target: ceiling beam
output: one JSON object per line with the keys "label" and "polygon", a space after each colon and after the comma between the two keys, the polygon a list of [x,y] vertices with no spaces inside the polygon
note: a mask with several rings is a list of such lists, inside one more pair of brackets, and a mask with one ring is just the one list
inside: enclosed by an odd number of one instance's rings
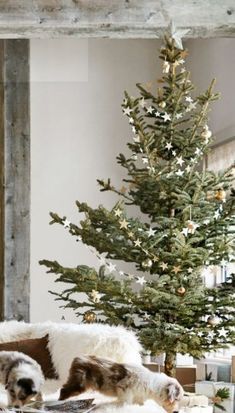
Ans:
{"label": "ceiling beam", "polygon": [[184,2],[180,0],[26,0],[22,1],[16,0],[0,0],[0,38],[43,38],[76,37],[139,38],[159,38],[172,19],[178,29],[188,29],[187,38],[206,37],[235,37],[235,5],[234,0],[188,0]]}

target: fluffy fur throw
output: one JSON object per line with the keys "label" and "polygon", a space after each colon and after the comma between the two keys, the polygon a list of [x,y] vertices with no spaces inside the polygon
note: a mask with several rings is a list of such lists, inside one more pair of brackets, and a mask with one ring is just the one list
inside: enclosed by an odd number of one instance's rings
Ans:
{"label": "fluffy fur throw", "polygon": [[51,392],[57,390],[66,380],[68,376],[68,372],[73,359],[80,354],[92,354],[97,356],[109,358],[118,362],[138,364],[142,363],[140,353],[141,347],[137,339],[133,333],[121,327],[113,327],[101,324],[88,324],[56,323],[49,322],[39,323],[27,323],[14,321],[0,322],[0,342],[6,342],[23,339],[42,337],[48,334],[49,338],[48,346],[52,359],[54,365],[59,376],[59,380],[47,380],[46,386],[44,391]]}
{"label": "fluffy fur throw", "polygon": [[[42,337],[49,333],[49,348],[53,362],[60,377],[59,381],[51,380],[47,380],[46,385],[43,391],[47,393],[51,393],[57,390],[67,378],[69,369],[72,359],[80,353],[87,354],[93,354],[98,356],[110,358],[118,362],[129,362],[138,364],[142,363],[140,355],[141,347],[135,335],[123,328],[96,324],[88,325],[75,324],[51,323],[52,322],[30,324],[22,322],[10,321],[8,322],[0,322],[0,342],[6,342],[30,338]],[[164,413],[164,410],[153,401],[149,400],[142,406],[133,405],[129,406],[127,405],[118,408],[113,406],[101,407],[96,413]],[[58,398],[58,394],[52,396],[51,394],[47,396],[48,400]],[[6,403],[6,399],[3,393],[0,397],[0,402]],[[97,394],[97,398],[101,401],[103,397]],[[90,393],[87,397],[93,397]]]}

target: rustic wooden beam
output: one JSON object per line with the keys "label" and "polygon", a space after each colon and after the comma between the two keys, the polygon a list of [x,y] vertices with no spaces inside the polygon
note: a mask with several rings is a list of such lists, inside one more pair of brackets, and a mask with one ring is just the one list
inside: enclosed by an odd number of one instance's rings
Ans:
{"label": "rustic wooden beam", "polygon": [[8,319],[29,320],[29,274],[30,252],[30,149],[29,134],[30,130],[29,115],[29,40],[0,40],[0,64],[1,68],[0,101],[1,108],[0,115],[0,139],[1,161],[1,214],[0,218],[1,222],[0,265],[1,273],[0,284],[1,318]]}
{"label": "rustic wooden beam", "polygon": [[234,0],[188,0],[184,2],[180,0],[32,0],[1,0],[0,9],[0,38],[50,38],[63,36],[78,37],[138,38],[159,38],[172,19],[178,29],[188,29],[187,38],[204,37],[235,37],[235,5]]}
{"label": "rustic wooden beam", "polygon": [[[4,320],[4,247],[5,249],[4,236],[5,232],[4,229],[4,211],[5,207],[4,190],[4,77],[3,72],[4,71],[0,70],[0,320]],[[4,54],[3,41],[0,41],[0,68],[4,67],[3,66],[4,58]]]}

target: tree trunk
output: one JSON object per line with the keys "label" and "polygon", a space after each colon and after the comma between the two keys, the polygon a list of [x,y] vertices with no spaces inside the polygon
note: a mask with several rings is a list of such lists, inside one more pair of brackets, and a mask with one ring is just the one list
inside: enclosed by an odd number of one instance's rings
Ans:
{"label": "tree trunk", "polygon": [[166,374],[171,377],[175,377],[176,375],[176,353],[174,352],[166,352],[165,359],[165,374]]}

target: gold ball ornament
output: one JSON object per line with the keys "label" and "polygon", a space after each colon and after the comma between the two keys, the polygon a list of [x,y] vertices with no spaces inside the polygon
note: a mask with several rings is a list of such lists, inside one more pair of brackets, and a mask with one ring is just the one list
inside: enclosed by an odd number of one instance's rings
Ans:
{"label": "gold ball ornament", "polygon": [[185,294],[186,290],[184,287],[180,287],[177,289],[177,293],[182,296]]}
{"label": "gold ball ornament", "polygon": [[215,194],[215,199],[219,201],[225,202],[226,200],[226,192],[222,189],[218,189]]}
{"label": "gold ball ornament", "polygon": [[92,311],[86,311],[83,316],[83,321],[87,323],[92,323],[96,321],[96,314]]}
{"label": "gold ball ornament", "polygon": [[145,268],[151,268],[152,266],[152,260],[148,258],[142,262],[142,267]]}
{"label": "gold ball ornament", "polygon": [[214,315],[212,315],[208,317],[207,322],[209,325],[214,326],[218,325],[219,323],[219,318]]}
{"label": "gold ball ornament", "polygon": [[166,102],[162,101],[160,102],[158,103],[160,104],[158,104],[160,108],[165,108],[166,106]]}

